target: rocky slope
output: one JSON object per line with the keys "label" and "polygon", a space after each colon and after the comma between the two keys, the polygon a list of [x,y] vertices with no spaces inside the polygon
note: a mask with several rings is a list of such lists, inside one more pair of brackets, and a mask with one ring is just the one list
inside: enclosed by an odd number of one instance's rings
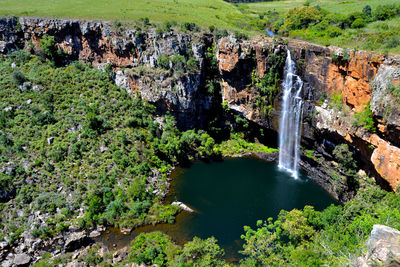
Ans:
{"label": "rocky slope", "polygon": [[[283,71],[282,63],[289,48],[297,64],[297,71],[304,81],[303,96],[305,100],[302,143],[304,147],[315,151],[324,160],[315,160],[303,156],[302,163],[321,185],[342,201],[348,200],[354,192],[345,179],[334,181],[326,171],[335,166],[335,159],[332,153],[334,146],[343,143],[350,144],[359,162],[359,168],[383,186],[396,190],[400,182],[400,130],[399,111],[395,98],[390,92],[392,84],[398,84],[400,75],[400,60],[360,51],[349,51],[333,47],[325,47],[295,40],[286,41],[263,38],[256,38],[249,41],[238,41],[232,36],[217,40],[210,34],[189,32],[163,31],[152,28],[130,29],[104,22],[87,22],[76,20],[22,18],[16,19],[0,19],[0,52],[4,53],[20,48],[40,51],[40,39],[47,35],[54,36],[57,47],[63,51],[65,63],[76,60],[90,63],[101,69],[112,69],[116,83],[133,95],[137,92],[147,100],[157,105],[160,113],[172,112],[175,116],[181,128],[203,127],[204,118],[212,114],[212,104],[225,102],[229,108],[266,129],[278,130],[280,92],[273,93],[268,113],[260,109],[260,89],[254,81],[259,81],[273,69],[281,78]],[[212,42],[218,43],[216,51],[222,95],[222,100],[213,98],[205,89],[207,67],[205,63],[207,49],[212,48]],[[378,130],[373,133],[352,124],[352,114],[362,111],[366,102],[370,102]],[[335,94],[341,94],[343,103],[349,108],[346,112],[335,110],[325,103]]]}

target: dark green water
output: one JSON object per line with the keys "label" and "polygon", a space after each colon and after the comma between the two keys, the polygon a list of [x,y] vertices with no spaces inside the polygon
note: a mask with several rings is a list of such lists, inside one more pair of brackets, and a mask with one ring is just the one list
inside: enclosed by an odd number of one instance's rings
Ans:
{"label": "dark green water", "polygon": [[225,249],[227,260],[234,261],[241,257],[238,251],[242,249],[243,241],[239,238],[243,233],[243,226],[247,225],[254,228],[257,220],[265,220],[270,217],[276,218],[281,209],[290,210],[296,208],[301,209],[306,205],[313,205],[317,210],[321,210],[335,202],[332,197],[301,172],[297,181],[286,173],[279,170],[275,162],[267,162],[253,158],[240,158],[236,159],[225,159],[224,161],[207,163],[199,161],[194,163],[189,168],[177,168],[171,175],[172,180],[171,195],[167,201],[181,201],[196,211],[195,213],[181,212],[177,217],[175,224],[162,224],[154,226],[146,226],[137,228],[130,235],[122,235],[118,229],[110,229],[96,240],[117,248],[129,245],[130,241],[141,232],[161,231],[171,236],[177,243],[182,244],[190,240],[195,236],[206,238],[213,236],[217,239],[220,246]]}
{"label": "dark green water", "polygon": [[244,225],[255,226],[257,220],[272,217],[276,218],[281,209],[290,210],[296,207],[300,209],[307,205],[311,205],[320,211],[334,202],[331,196],[318,186],[303,173],[299,174],[299,179],[295,180],[288,174],[278,169],[277,164],[273,162],[267,162],[252,158],[242,158],[240,159],[227,159],[222,162],[207,163],[203,162],[196,162],[189,168],[178,170],[178,175],[174,175],[175,180],[174,185],[176,200],[183,202],[195,210],[196,214],[191,215],[180,227],[190,236],[198,236],[202,238],[213,236],[217,238],[221,247],[225,249],[228,256],[237,256],[236,252],[242,248],[242,242],[240,238]]}

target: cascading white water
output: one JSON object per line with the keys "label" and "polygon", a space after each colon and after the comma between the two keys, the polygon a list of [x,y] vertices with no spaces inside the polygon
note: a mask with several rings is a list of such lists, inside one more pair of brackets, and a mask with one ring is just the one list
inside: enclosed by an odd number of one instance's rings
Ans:
{"label": "cascading white water", "polygon": [[283,90],[283,100],[280,123],[279,142],[279,168],[283,169],[291,173],[294,178],[298,177],[297,167],[299,158],[299,145],[301,133],[301,125],[303,109],[302,110],[303,104],[302,94],[303,82],[300,77],[295,74],[295,63],[291,58],[290,52],[288,49],[284,72],[284,80],[282,84]]}

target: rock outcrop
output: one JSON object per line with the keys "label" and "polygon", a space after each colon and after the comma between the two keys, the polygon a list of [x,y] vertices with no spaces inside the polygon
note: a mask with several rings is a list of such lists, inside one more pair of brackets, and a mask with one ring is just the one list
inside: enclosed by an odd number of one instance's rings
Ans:
{"label": "rock outcrop", "polygon": [[87,233],[83,232],[77,232],[68,237],[68,238],[65,242],[65,251],[67,252],[71,252],[86,246],[93,242],[91,238],[88,237]]}
{"label": "rock outcrop", "polygon": [[[204,54],[208,45],[207,36],[197,33],[176,33],[172,32],[158,33],[155,29],[150,27],[146,30],[119,28],[109,22],[88,22],[79,20],[45,19],[20,17],[0,19],[0,53],[6,53],[13,50],[19,49],[35,50],[40,54],[40,41],[45,35],[54,36],[57,47],[62,51],[65,63],[77,60],[89,63],[98,68],[104,70],[108,68],[114,70],[116,83],[127,90],[132,95],[138,93],[145,99],[156,104],[160,112],[164,113],[168,111],[175,115],[181,128],[201,127],[202,117],[210,107],[211,98],[200,91],[204,82],[202,73],[204,66]],[[161,67],[160,60],[161,54],[167,63]],[[176,72],[177,64],[182,64]],[[186,64],[191,59],[191,65]]]}
{"label": "rock outcrop", "polygon": [[367,254],[363,257],[358,257],[354,265],[359,267],[370,266],[397,266],[400,262],[400,231],[384,225],[374,225],[369,239],[367,244],[368,250]]}
{"label": "rock outcrop", "polygon": [[[398,122],[400,115],[399,111],[396,107],[394,98],[390,91],[390,85],[399,83],[400,71],[399,66],[400,60],[395,58],[388,58],[363,51],[347,50],[335,47],[325,47],[296,40],[291,40],[287,43],[269,38],[261,38],[241,42],[231,37],[220,40],[219,45],[218,58],[222,81],[223,99],[231,109],[235,110],[250,120],[268,128],[272,128],[277,132],[279,126],[278,121],[280,112],[279,95],[274,102],[274,110],[267,116],[261,114],[256,104],[260,92],[255,89],[251,82],[252,75],[256,74],[261,78],[270,70],[270,58],[278,55],[285,56],[287,48],[291,51],[297,63],[297,71],[304,82],[303,99],[305,99],[303,129],[303,143],[317,150],[323,146],[322,142],[330,142],[334,145],[343,142],[347,142],[359,152],[367,173],[379,179],[384,178],[393,190],[397,190],[400,180],[399,162],[400,130]],[[371,108],[379,125],[377,134],[370,133],[359,127],[352,126],[352,115],[365,109],[367,102],[371,102]],[[325,98],[341,94],[343,103],[351,109],[346,113],[333,110],[321,104]],[[391,108],[388,115],[388,104]]]}

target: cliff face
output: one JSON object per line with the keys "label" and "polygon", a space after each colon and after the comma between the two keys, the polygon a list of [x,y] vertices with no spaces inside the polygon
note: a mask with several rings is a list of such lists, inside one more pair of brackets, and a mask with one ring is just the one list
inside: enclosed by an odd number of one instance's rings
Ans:
{"label": "cliff face", "polygon": [[[395,191],[400,183],[400,111],[397,107],[398,100],[391,92],[392,84],[400,84],[400,60],[358,51],[352,51],[331,47],[325,47],[295,40],[288,41],[259,38],[248,41],[239,41],[231,36],[219,40],[216,54],[223,100],[214,98],[205,91],[206,77],[206,51],[213,43],[212,37],[205,34],[195,33],[158,32],[154,29],[125,29],[109,23],[89,22],[74,20],[20,18],[18,19],[0,19],[0,54],[20,48],[39,50],[40,39],[47,35],[54,36],[57,47],[63,51],[66,62],[77,60],[90,63],[101,69],[111,68],[114,74],[115,82],[126,89],[131,95],[138,93],[147,100],[155,104],[161,113],[171,112],[176,118],[181,128],[202,127],[203,121],[208,114],[212,114],[212,103],[225,101],[228,107],[261,126],[278,131],[281,95],[279,91],[272,94],[268,113],[260,108],[260,88],[255,85],[257,80],[271,76],[271,70],[279,76],[283,76],[283,67],[279,62],[284,62],[288,48],[297,64],[297,72],[304,82],[303,98],[305,99],[302,144],[334,162],[331,148],[340,143],[348,143],[356,150],[361,161],[361,168],[380,182],[388,184]],[[333,163],[322,166],[303,157],[301,163],[305,168],[322,170],[322,172],[315,172],[322,185],[339,199],[348,200],[352,195],[340,196],[338,192],[349,186],[346,181],[332,182],[332,177],[322,169],[334,168]],[[375,134],[353,124],[352,114],[362,111],[369,101],[378,127]],[[343,103],[350,107],[347,112],[337,111],[323,101],[335,94],[341,94]]]}
{"label": "cliff face", "polygon": [[[249,77],[242,77],[254,72],[248,68],[253,68],[261,79],[269,70],[268,63],[272,55],[286,54],[286,49],[290,50],[297,64],[297,73],[301,76],[304,83],[303,98],[305,98],[303,128],[303,143],[326,154],[324,150],[324,143],[338,144],[343,143],[348,143],[361,154],[362,166],[370,176],[374,176],[382,183],[388,182],[392,189],[396,190],[400,183],[399,124],[399,112],[390,88],[392,83],[398,84],[400,75],[399,60],[394,58],[389,58],[361,51],[353,51],[332,47],[325,47],[295,40],[291,40],[286,44],[277,42],[272,39],[258,39],[250,41],[238,42],[233,38],[220,40],[218,58],[222,81],[223,98],[230,108],[237,111],[250,120],[254,121],[266,127],[270,127],[278,131],[279,105],[280,95],[277,96],[274,106],[275,110],[268,116],[262,115],[255,105],[256,99],[260,93],[249,82]],[[363,111],[368,102],[371,102],[371,108],[378,123],[376,133],[369,132],[361,127],[355,127],[353,114]],[[341,95],[343,103],[350,108],[346,111],[337,111],[322,102],[333,95]]]}
{"label": "cliff face", "polygon": [[[39,50],[39,42],[45,35],[54,36],[57,47],[61,49],[66,62],[77,60],[89,63],[98,68],[105,69],[109,66],[113,69],[116,83],[120,86],[126,88],[130,94],[134,94],[136,90],[144,99],[157,104],[161,112],[171,111],[177,118],[181,128],[201,127],[202,116],[209,107],[211,98],[199,91],[203,83],[202,74],[204,66],[203,59],[208,41],[206,36],[198,34],[169,33],[157,33],[155,29],[143,30],[127,29],[105,22],[85,22],[78,20],[22,18],[16,19],[0,19],[0,52],[5,53],[19,48]],[[194,66],[189,67],[176,55],[192,60]],[[163,55],[167,62],[165,67],[159,65],[159,55]],[[180,64],[179,71],[174,71],[178,64]],[[179,62],[174,63],[174,55]]]}

